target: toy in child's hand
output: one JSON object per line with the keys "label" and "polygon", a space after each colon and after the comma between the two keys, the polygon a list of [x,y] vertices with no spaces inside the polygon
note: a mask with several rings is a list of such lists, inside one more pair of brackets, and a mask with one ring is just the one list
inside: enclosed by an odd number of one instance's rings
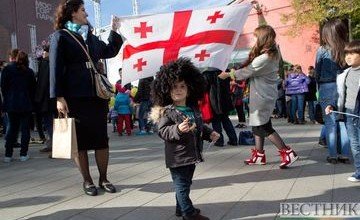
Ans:
{"label": "toy in child's hand", "polygon": [[183,122],[178,125],[179,130],[181,131],[179,132],[186,133],[190,131],[192,131],[196,128],[196,124],[195,123],[191,123],[189,118],[187,116],[183,121]]}

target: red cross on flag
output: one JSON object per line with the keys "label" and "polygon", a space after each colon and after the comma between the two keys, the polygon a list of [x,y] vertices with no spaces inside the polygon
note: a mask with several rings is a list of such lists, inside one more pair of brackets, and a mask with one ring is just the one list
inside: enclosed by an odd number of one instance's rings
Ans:
{"label": "red cross on flag", "polygon": [[245,22],[252,7],[251,4],[246,3],[244,4],[238,4],[215,8],[199,10],[178,11],[173,13],[128,17],[121,18],[121,25],[120,32],[126,40],[123,50],[122,82],[125,84],[145,77],[154,76],[161,66],[180,57],[189,57],[195,65],[201,68],[214,67],[224,71],[227,66],[232,52],[236,44]]}

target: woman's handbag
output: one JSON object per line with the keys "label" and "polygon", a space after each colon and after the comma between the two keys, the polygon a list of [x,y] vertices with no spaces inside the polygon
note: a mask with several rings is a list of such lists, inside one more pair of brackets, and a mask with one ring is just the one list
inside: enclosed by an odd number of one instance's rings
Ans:
{"label": "woman's handbag", "polygon": [[74,118],[70,118],[64,117],[66,118],[56,118],[55,117],[53,126],[52,149],[52,158],[70,159],[76,157],[78,153],[78,149],[76,133],[75,126],[75,120]]}
{"label": "woman's handbag", "polygon": [[62,29],[65,31],[79,44],[85,53],[88,59],[91,66],[91,68],[94,72],[95,78],[95,87],[97,96],[103,99],[109,99],[114,96],[115,92],[114,92],[112,84],[109,81],[106,76],[98,72],[88,52],[85,48],[80,42],[69,30],[65,29]]}
{"label": "woman's handbag", "polygon": [[255,145],[255,138],[252,131],[240,131],[239,136],[239,140],[238,144],[241,145]]}

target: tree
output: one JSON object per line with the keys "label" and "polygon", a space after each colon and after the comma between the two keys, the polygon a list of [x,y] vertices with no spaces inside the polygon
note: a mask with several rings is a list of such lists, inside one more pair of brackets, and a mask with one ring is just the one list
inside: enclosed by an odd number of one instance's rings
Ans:
{"label": "tree", "polygon": [[350,36],[351,34],[354,39],[360,39],[360,0],[291,0],[291,5],[294,10],[291,14],[282,14],[282,21],[285,23],[291,23],[292,25],[289,30],[289,34],[295,36],[300,34],[303,27],[311,25],[316,25],[320,24],[329,19],[334,18],[349,19]]}

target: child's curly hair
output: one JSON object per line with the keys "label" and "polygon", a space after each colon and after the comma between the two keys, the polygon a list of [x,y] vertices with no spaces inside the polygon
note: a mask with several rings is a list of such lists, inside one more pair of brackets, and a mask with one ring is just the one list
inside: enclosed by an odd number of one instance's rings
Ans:
{"label": "child's curly hair", "polygon": [[156,75],[156,79],[154,81],[152,85],[152,96],[154,104],[163,107],[169,105],[173,103],[171,96],[171,90],[176,82],[183,81],[185,82],[188,88],[188,96],[186,101],[187,106],[197,107],[198,101],[202,99],[205,91],[206,81],[204,77],[201,73],[199,69],[194,66],[190,59],[186,58],[179,58],[178,60],[174,61],[162,66]]}

